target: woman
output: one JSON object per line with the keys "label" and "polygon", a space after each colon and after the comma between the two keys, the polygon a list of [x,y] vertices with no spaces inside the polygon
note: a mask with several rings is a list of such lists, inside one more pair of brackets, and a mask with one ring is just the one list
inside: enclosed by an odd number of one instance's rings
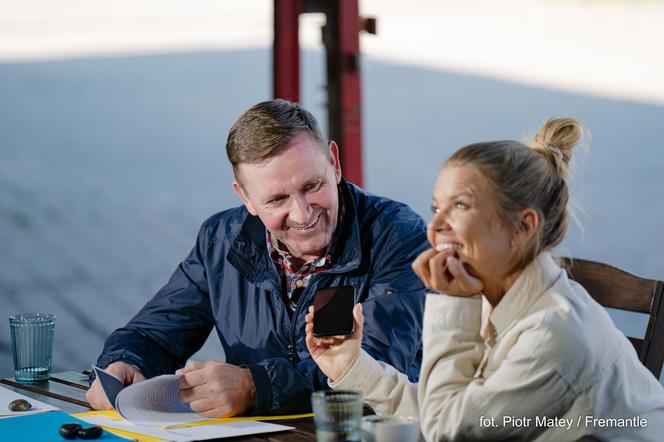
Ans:
{"label": "woman", "polygon": [[615,326],[603,308],[576,282],[569,280],[550,253],[562,241],[568,225],[568,165],[573,149],[581,135],[581,126],[572,119],[553,119],[545,123],[528,146],[512,140],[473,144],[460,149],[443,165],[435,185],[428,235],[432,248],[418,256],[412,267],[428,288],[440,293],[427,295],[423,337],[424,354],[419,385],[408,382],[407,377],[386,364],[378,362],[361,349],[363,319],[360,304],[355,307],[356,330],[352,336],[317,339],[312,336],[313,311],[306,317],[307,347],[334,389],[361,390],[367,403],[379,414],[419,415],[423,434],[427,440],[500,439],[574,440],[590,434],[606,440],[662,440],[664,433],[664,388],[639,361],[631,344]]}

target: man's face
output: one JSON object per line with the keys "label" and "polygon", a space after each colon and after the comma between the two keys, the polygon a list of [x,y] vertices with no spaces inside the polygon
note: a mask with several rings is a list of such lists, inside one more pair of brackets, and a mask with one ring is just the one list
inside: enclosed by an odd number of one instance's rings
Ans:
{"label": "man's face", "polygon": [[242,187],[237,181],[233,181],[233,186],[250,213],[259,217],[271,234],[288,248],[293,256],[308,262],[321,255],[329,244],[336,226],[339,207],[337,186],[341,178],[341,173],[337,147],[334,141],[330,143],[328,153],[314,138],[307,134],[300,134],[293,138],[288,147],[279,155],[257,164],[241,163],[237,168],[238,178],[242,183]]}

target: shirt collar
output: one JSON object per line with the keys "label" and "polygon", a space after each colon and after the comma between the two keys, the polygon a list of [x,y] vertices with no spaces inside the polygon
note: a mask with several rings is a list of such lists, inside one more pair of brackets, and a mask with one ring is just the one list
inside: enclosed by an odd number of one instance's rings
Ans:
{"label": "shirt collar", "polygon": [[[482,308],[483,323],[486,315],[489,315],[489,320],[495,329],[497,337],[523,315],[542,294],[552,286],[560,276],[563,271],[556,263],[549,252],[542,252],[525,268],[497,305],[492,310],[486,307]],[[489,304],[486,300],[482,304]]]}
{"label": "shirt collar", "polygon": [[[278,265],[285,268],[290,273],[294,273],[291,269],[293,255],[286,248],[282,246],[276,238],[266,229],[266,241],[270,258]],[[304,264],[304,267],[310,267],[317,268],[329,265],[331,258],[331,248],[332,243],[330,243],[324,253],[312,261]]]}

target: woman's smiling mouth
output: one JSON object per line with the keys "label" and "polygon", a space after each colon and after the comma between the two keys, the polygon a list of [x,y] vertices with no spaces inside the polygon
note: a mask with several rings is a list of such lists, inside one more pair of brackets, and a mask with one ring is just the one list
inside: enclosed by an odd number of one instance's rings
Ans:
{"label": "woman's smiling mouth", "polygon": [[439,252],[446,250],[459,250],[464,247],[463,246],[462,244],[450,242],[440,242],[435,245],[435,250]]}

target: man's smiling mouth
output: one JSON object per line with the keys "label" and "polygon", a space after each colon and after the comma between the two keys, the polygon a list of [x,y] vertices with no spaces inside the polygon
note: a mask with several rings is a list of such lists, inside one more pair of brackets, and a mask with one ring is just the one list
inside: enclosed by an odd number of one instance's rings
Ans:
{"label": "man's smiling mouth", "polygon": [[322,213],[319,213],[317,217],[308,225],[300,227],[297,227],[293,226],[289,228],[291,229],[301,231],[307,230],[315,226],[318,222],[322,215]]}

